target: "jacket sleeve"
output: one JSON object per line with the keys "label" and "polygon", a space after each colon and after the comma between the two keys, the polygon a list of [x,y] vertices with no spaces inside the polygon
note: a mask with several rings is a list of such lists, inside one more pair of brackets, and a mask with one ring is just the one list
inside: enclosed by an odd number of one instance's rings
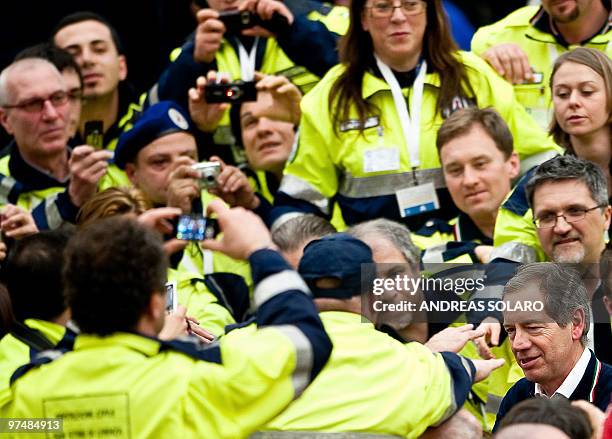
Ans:
{"label": "jacket sleeve", "polygon": [[253,305],[256,310],[257,329],[250,327],[235,330],[220,339],[220,365],[202,362],[201,369],[194,372],[195,381],[190,392],[192,407],[188,410],[193,413],[205,412],[223,419],[225,437],[247,437],[279,413],[304,390],[325,364],[331,352],[331,342],[324,330],[306,284],[289,266],[278,253],[267,249],[257,251],[249,258],[256,287],[254,292]]}
{"label": "jacket sleeve", "polygon": [[63,192],[52,195],[46,198],[33,209],[32,215],[39,230],[57,229],[65,223],[75,224],[78,211],[78,207],[73,204],[68,193],[68,188]]}

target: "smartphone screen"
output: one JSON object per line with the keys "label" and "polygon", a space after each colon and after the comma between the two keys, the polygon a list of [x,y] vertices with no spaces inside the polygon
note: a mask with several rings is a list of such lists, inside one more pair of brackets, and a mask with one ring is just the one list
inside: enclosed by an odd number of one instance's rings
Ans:
{"label": "smartphone screen", "polygon": [[178,300],[176,286],[176,282],[167,282],[165,286],[166,288],[166,311],[171,312],[175,311],[178,305]]}

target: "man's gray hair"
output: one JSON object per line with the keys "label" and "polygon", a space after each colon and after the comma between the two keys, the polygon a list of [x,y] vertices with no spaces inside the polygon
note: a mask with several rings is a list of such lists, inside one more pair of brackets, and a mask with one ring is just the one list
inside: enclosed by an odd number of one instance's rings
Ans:
{"label": "man's gray hair", "polygon": [[9,65],[0,72],[0,106],[13,105],[14,103],[10,101],[9,84],[9,78],[12,74],[35,68],[46,64],[56,71],[61,78],[61,74],[57,68],[48,60],[41,58],[33,58],[26,58],[15,61]]}
{"label": "man's gray hair", "polygon": [[576,269],[569,265],[549,262],[527,264],[520,266],[515,274],[504,287],[503,300],[506,300],[508,295],[512,294],[524,289],[532,282],[538,282],[540,291],[544,297],[544,310],[549,317],[557,323],[560,327],[564,327],[571,323],[576,310],[582,309],[584,314],[584,329],[580,340],[582,344],[586,345],[590,322],[590,307],[586,289],[580,274]]}
{"label": "man's gray hair", "polygon": [[403,255],[408,263],[417,266],[420,264],[420,251],[411,240],[411,232],[405,225],[388,219],[381,218],[368,221],[350,227],[347,231],[348,234],[358,239],[365,240],[367,236],[377,236],[386,240],[395,246]]}
{"label": "man's gray hair", "polygon": [[296,250],[297,248],[314,239],[318,239],[324,236],[336,233],[335,227],[331,225],[329,221],[313,214],[304,214],[289,219],[277,227],[272,229],[272,240],[277,247],[283,252],[288,252]]}
{"label": "man's gray hair", "polygon": [[533,197],[536,189],[544,183],[568,180],[577,180],[582,182],[587,186],[592,197],[598,205],[608,205],[608,191],[607,180],[603,172],[600,167],[589,161],[570,155],[565,155],[552,158],[540,164],[526,186],[526,195],[530,206],[533,210]]}

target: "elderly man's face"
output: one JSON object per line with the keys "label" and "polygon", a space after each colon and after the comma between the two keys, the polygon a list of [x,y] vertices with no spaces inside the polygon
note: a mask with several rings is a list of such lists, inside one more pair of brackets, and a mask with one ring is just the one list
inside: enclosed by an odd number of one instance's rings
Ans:
{"label": "elderly man's face", "polygon": [[[29,157],[49,157],[65,152],[69,134],[69,121],[70,107],[68,98],[61,99],[57,96],[65,96],[67,91],[65,83],[61,75],[52,64],[40,63],[29,68],[20,68],[13,71],[7,81],[8,105],[14,108],[4,108],[0,113],[0,121],[9,134],[13,135],[21,153]],[[28,104],[37,101],[43,101],[42,108],[31,108]]]}
{"label": "elderly man's face", "polygon": [[[552,385],[555,390],[563,381],[573,366],[572,359],[577,353],[582,353],[583,348],[580,341],[584,328],[584,315],[577,311],[576,319],[562,328],[543,311],[504,311],[504,326],[508,334],[514,356],[529,381],[536,382],[545,387]],[[516,308],[518,303],[533,303],[545,300],[537,282],[531,282],[521,290],[503,297],[510,306]]]}
{"label": "elderly man's face", "polygon": [[[551,228],[537,228],[538,237],[544,251],[550,260],[561,263],[598,263],[604,247],[604,233],[608,228],[610,220],[610,207],[588,211],[583,219],[573,222],[568,222],[562,217],[557,218],[555,226]],[[590,209],[597,205],[585,183],[577,180],[563,180],[552,182],[546,182],[536,189],[533,196],[534,218],[541,218],[550,214],[557,215],[576,209]]]}

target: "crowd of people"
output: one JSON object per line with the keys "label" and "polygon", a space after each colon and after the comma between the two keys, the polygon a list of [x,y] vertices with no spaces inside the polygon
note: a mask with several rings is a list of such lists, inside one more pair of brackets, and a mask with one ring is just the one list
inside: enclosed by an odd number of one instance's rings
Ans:
{"label": "crowd of people", "polygon": [[610,0],[544,0],[522,5],[497,22],[473,30],[460,26],[466,15],[443,0],[355,0],[326,3],[315,0],[205,0],[190,4],[198,24],[182,46],[175,49],[157,83],[140,95],[128,80],[128,62],[120,35],[110,21],[91,11],[77,11],[60,19],[47,40],[21,51],[0,74],[0,123],[12,139],[0,155],[0,436],[92,437],[319,438],[341,434],[348,438],[612,438],[612,205],[612,5]]}

